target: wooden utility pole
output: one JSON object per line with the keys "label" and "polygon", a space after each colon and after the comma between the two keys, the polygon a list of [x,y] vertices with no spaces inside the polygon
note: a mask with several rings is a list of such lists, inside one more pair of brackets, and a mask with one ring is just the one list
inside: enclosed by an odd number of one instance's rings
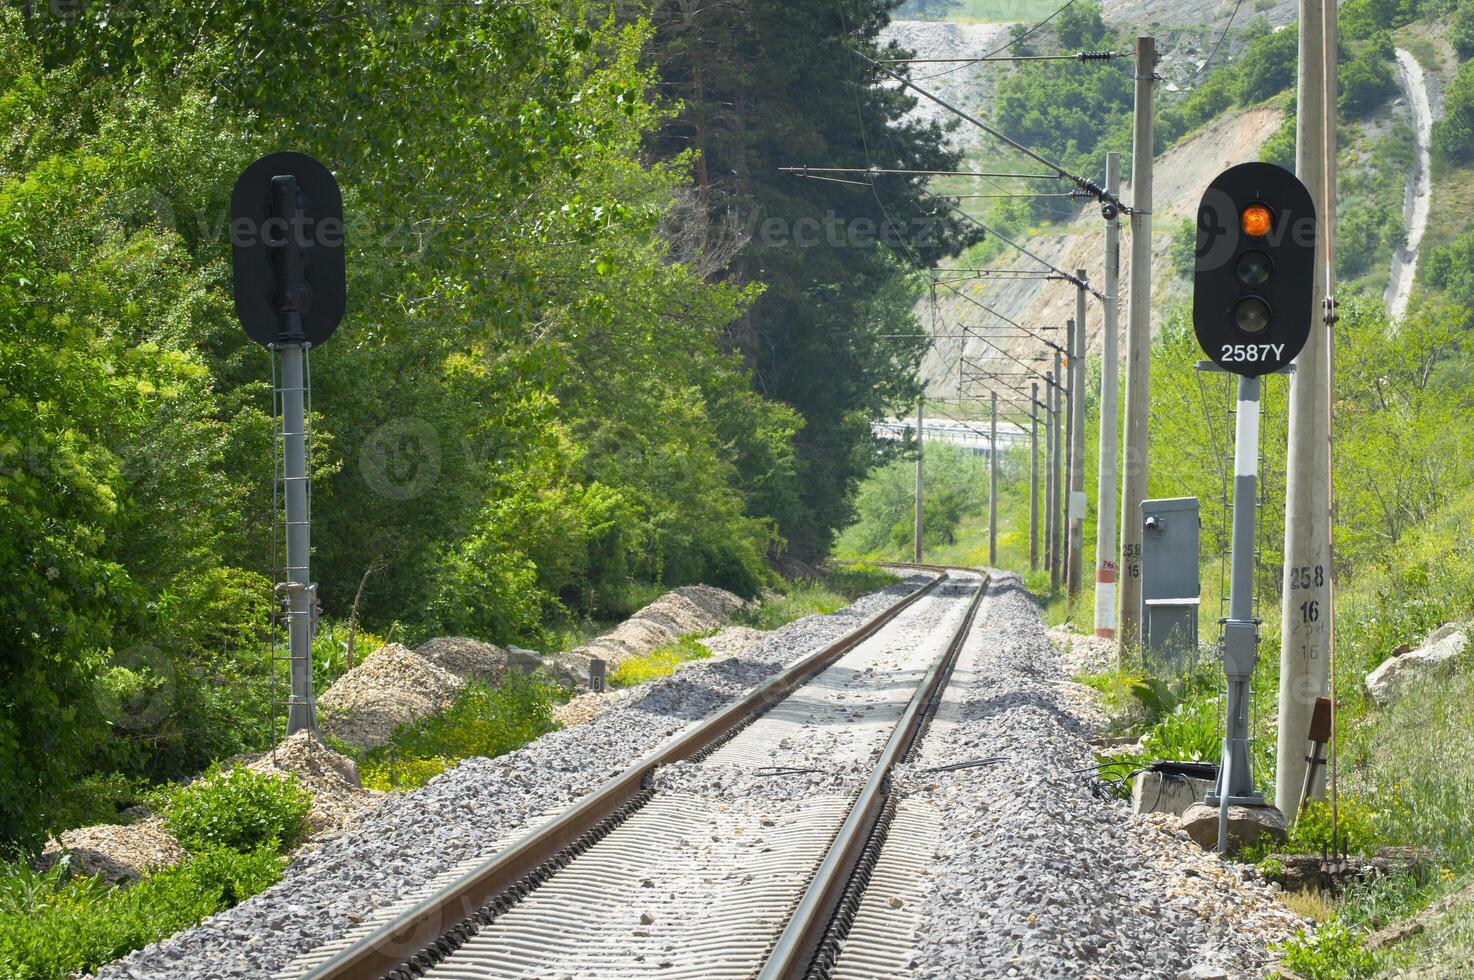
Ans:
{"label": "wooden utility pole", "polygon": [[1030,472],[1029,507],[1030,521],[1030,530],[1029,551],[1031,572],[1039,568],[1039,455],[1038,382],[1032,382],[1031,387]]}
{"label": "wooden utility pole", "polygon": [[[1116,545],[1118,360],[1119,221],[1112,208],[1106,214],[1104,277],[1105,294],[1102,333],[1101,409],[1100,416],[1096,556],[1095,636],[1115,637],[1117,560]],[[1106,157],[1106,189],[1113,196],[1119,196],[1119,154],[1110,151]]]}
{"label": "wooden utility pole", "polygon": [[1327,120],[1334,120],[1335,6],[1322,0],[1300,0],[1297,96],[1296,173],[1315,199],[1318,212],[1315,258],[1317,272],[1311,309],[1302,312],[1313,322],[1310,336],[1295,362],[1296,370],[1290,382],[1278,727],[1275,803],[1291,822],[1296,818],[1306,774],[1304,735],[1309,729],[1316,701],[1327,694],[1329,683],[1331,589],[1330,434],[1331,332],[1323,312],[1329,287],[1327,270],[1334,205],[1334,137]]}
{"label": "wooden utility pole", "polygon": [[[1086,317],[1087,288],[1083,286],[1076,286],[1076,317],[1074,321],[1071,342],[1073,350],[1070,360],[1072,387],[1075,397],[1071,407],[1073,439],[1070,446],[1071,468],[1068,533],[1069,537],[1069,558],[1067,591],[1071,601],[1078,596],[1083,586],[1083,527],[1086,514],[1086,496],[1084,486],[1085,457]],[[1083,283],[1086,279],[1086,269],[1076,269],[1076,276]]]}
{"label": "wooden utility pole", "polygon": [[1117,637],[1121,648],[1140,646],[1141,566],[1142,529],[1139,509],[1147,491],[1148,459],[1149,358],[1151,335],[1151,238],[1153,143],[1153,87],[1156,59],[1153,37],[1138,36],[1136,50],[1132,172],[1131,257],[1127,342],[1121,528],[1120,630]]}
{"label": "wooden utility pole", "polygon": [[990,464],[989,517],[989,567],[997,567],[997,532],[998,456],[997,442],[998,430],[998,417],[997,392],[990,392],[991,398],[989,457]]}

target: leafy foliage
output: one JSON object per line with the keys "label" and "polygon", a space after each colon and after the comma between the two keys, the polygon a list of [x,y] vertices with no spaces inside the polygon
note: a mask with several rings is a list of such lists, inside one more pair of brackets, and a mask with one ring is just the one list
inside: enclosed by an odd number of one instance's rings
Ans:
{"label": "leafy foliage", "polygon": [[1297,931],[1296,936],[1280,947],[1284,965],[1309,980],[1360,980],[1378,975],[1382,960],[1376,953],[1362,946],[1362,935],[1346,926],[1335,916],[1312,931],[1303,929]]}
{"label": "leafy foliage", "polygon": [[244,853],[267,847],[281,852],[289,849],[301,838],[312,796],[298,785],[295,776],[285,778],[239,766],[224,770],[215,765],[200,781],[166,791],[166,828],[187,849],[198,852],[216,848],[228,848]]}
{"label": "leafy foliage", "polygon": [[200,851],[182,865],[149,874],[130,888],[109,888],[98,879],[69,877],[64,863],[56,865],[44,874],[37,874],[23,864],[0,867],[0,973],[16,980],[58,980],[79,973],[88,973],[113,959],[190,926],[261,891],[277,881],[286,860],[267,847],[245,854],[221,847]]}
{"label": "leafy foliage", "polygon": [[1433,149],[1445,160],[1457,163],[1466,163],[1474,159],[1474,61],[1463,61],[1445,92],[1442,117],[1434,123],[1432,138]]}
{"label": "leafy foliage", "polygon": [[[910,271],[967,240],[951,221],[911,230],[893,245],[847,239],[810,248],[750,235],[765,219],[868,222],[922,211],[920,182],[900,181],[873,194],[795,184],[775,171],[799,147],[921,169],[954,164],[938,128],[902,121],[911,102],[853,56],[876,53],[888,3],[842,8],[761,0],[706,8],[689,24],[675,5],[658,5],[653,25],[554,0],[497,6],[265,5],[251,0],[86,6],[63,18],[37,6],[0,13],[0,111],[11,135],[0,155],[0,247],[0,606],[8,658],[0,670],[0,840],[32,847],[63,818],[66,786],[84,769],[154,780],[181,776],[268,739],[267,621],[273,576],[269,362],[235,326],[228,285],[225,205],[236,173],[259,153],[288,146],[325,159],[345,189],[351,304],[343,328],[314,358],[315,575],[329,619],[407,638],[451,631],[540,645],[547,623],[612,614],[641,583],[705,581],[751,595],[774,580],[765,559],[785,546],[817,555],[848,516],[853,485],[883,454],[868,426],[891,402],[912,398],[921,351]],[[328,645],[331,672],[347,651]]]}

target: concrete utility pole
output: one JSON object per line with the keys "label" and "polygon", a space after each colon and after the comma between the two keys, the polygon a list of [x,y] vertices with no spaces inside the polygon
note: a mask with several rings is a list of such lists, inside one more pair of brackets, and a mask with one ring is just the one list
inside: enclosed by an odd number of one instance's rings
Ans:
{"label": "concrete utility pole", "polygon": [[1036,571],[1039,566],[1039,493],[1038,396],[1038,383],[1034,381],[1031,385],[1030,478],[1029,502],[1030,524],[1030,535],[1029,550],[1031,571]]}
{"label": "concrete utility pole", "polygon": [[[1071,406],[1073,437],[1070,448],[1071,472],[1068,531],[1069,535],[1069,560],[1067,586],[1068,595],[1073,600],[1081,592],[1083,580],[1083,528],[1087,505],[1084,487],[1085,456],[1086,354],[1086,305],[1087,291],[1085,287],[1076,287],[1076,315],[1072,337],[1073,352],[1070,362],[1072,387],[1076,397]],[[1076,269],[1076,276],[1083,282],[1086,278],[1086,269]]]}
{"label": "concrete utility pole", "polygon": [[923,563],[923,541],[924,459],[923,443],[924,433],[923,400],[918,402],[917,411],[917,457],[915,479],[914,553],[914,562],[918,564]]}
{"label": "concrete utility pole", "polygon": [[1118,641],[1121,647],[1140,646],[1141,564],[1142,531],[1139,515],[1141,501],[1146,498],[1148,467],[1149,354],[1151,337],[1151,236],[1153,144],[1153,88],[1156,60],[1154,38],[1139,35],[1136,49],[1134,126],[1133,131],[1130,295],[1128,320],[1122,492],[1120,513],[1122,568]]}
{"label": "concrete utility pole", "polygon": [[1053,375],[1046,375],[1045,392],[1046,396],[1044,409],[1045,443],[1043,463],[1045,476],[1045,482],[1043,503],[1044,515],[1044,539],[1043,550],[1045,567],[1054,575],[1053,557],[1054,553],[1053,538],[1054,498],[1054,443],[1056,438],[1055,423],[1056,417],[1055,408],[1057,393]]}
{"label": "concrete utility pole", "polygon": [[1297,98],[1296,173],[1315,199],[1321,219],[1317,224],[1315,255],[1316,271],[1312,308],[1302,312],[1313,323],[1309,338],[1296,360],[1289,398],[1286,503],[1276,786],[1276,804],[1291,822],[1296,818],[1305,776],[1307,739],[1315,701],[1328,691],[1329,678],[1331,562],[1330,465],[1330,332],[1323,315],[1328,285],[1326,270],[1334,195],[1327,173],[1333,136],[1327,133],[1327,119],[1333,115],[1326,98],[1335,78],[1334,47],[1327,44],[1327,32],[1334,32],[1335,6],[1322,0],[1300,0]]}
{"label": "concrete utility pole", "polygon": [[1070,507],[1074,475],[1076,470],[1074,449],[1076,429],[1074,414],[1075,404],[1082,402],[1075,384],[1075,366],[1077,358],[1075,348],[1076,319],[1068,319],[1066,323],[1064,377],[1065,381],[1066,401],[1064,408],[1064,465],[1062,476],[1059,523],[1062,557],[1062,581],[1068,586],[1071,576],[1071,562],[1074,557],[1071,547],[1071,529]]}
{"label": "concrete utility pole", "polygon": [[989,567],[997,567],[997,522],[998,462],[997,439],[998,429],[997,420],[997,391],[991,393],[990,436],[989,451],[990,467],[989,514]]}
{"label": "concrete utility pole", "polygon": [[1051,465],[1052,475],[1052,496],[1049,504],[1051,515],[1051,591],[1056,591],[1060,588],[1064,561],[1061,505],[1063,476],[1062,432],[1063,428],[1061,413],[1068,407],[1064,400],[1068,397],[1062,382],[1062,352],[1056,346],[1053,373],[1054,406],[1052,414],[1054,434]]}
{"label": "concrete utility pole", "polygon": [[[1095,636],[1114,638],[1116,619],[1115,605],[1117,568],[1116,537],[1116,479],[1118,383],[1118,349],[1119,223],[1113,210],[1106,221],[1104,275],[1105,294],[1102,333],[1102,365],[1097,514]],[[1113,196],[1119,196],[1119,154],[1109,151],[1106,158],[1106,189]]]}

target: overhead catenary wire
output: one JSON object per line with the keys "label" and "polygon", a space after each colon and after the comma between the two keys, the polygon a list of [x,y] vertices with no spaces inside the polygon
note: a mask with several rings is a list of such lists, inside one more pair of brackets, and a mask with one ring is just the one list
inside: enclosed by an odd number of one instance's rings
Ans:
{"label": "overhead catenary wire", "polygon": [[1059,177],[1069,180],[1102,202],[1112,204],[1125,214],[1131,210],[1116,196],[1094,181],[1074,173],[1050,160],[1016,140],[927,90],[917,85],[905,76],[890,69],[856,50],[855,55],[863,59],[885,74],[918,94],[971,123],[1035,161],[1055,171]]}
{"label": "overhead catenary wire", "polygon": [[1021,55],[1003,56],[993,55],[968,58],[914,58],[878,59],[883,64],[961,64],[965,65],[994,62],[1077,61],[1081,62],[1104,61],[1126,56],[1126,53],[1106,50],[1083,50],[1072,53],[1049,55]]}
{"label": "overhead catenary wire", "polygon": [[945,195],[933,195],[960,215],[1011,247],[1047,267],[1064,280],[1070,282],[1080,288],[1086,289],[1099,299],[1104,300],[1104,295],[1090,286],[1088,282],[1062,269],[1011,239],[967,212]]}
{"label": "overhead catenary wire", "polygon": [[[863,168],[846,167],[787,166],[778,168],[779,172],[788,173],[815,179],[826,179],[818,175],[842,173],[847,174],[860,174],[869,176],[884,175],[923,176],[954,176],[984,178],[996,178],[1039,179],[1053,180],[1060,179],[1060,175],[1051,173],[1001,172],[985,172],[954,170],[919,170],[867,167]],[[862,182],[861,186],[871,186]]]}

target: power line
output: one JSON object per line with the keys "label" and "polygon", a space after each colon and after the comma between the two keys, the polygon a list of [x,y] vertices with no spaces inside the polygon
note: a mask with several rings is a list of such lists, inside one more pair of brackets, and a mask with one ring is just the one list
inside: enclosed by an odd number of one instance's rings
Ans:
{"label": "power line", "polygon": [[958,170],[915,170],[868,167],[864,168],[790,166],[777,168],[780,172],[818,179],[826,179],[815,175],[838,173],[870,175],[945,176],[959,176],[985,178],[1060,179],[1058,174],[962,171]]}
{"label": "power line", "polygon": [[1059,268],[1028,249],[1018,244],[965,211],[946,196],[940,195],[933,195],[966,219],[977,225],[987,233],[992,235],[1024,254],[1046,266],[1062,279],[1090,292],[1099,299],[1104,300],[1104,295],[1090,286],[1088,282]]}
{"label": "power line", "polygon": [[1089,62],[1094,61],[1105,61],[1125,56],[1126,53],[1105,50],[1091,51],[1082,50],[1071,54],[1003,56],[987,56],[971,58],[921,58],[879,59],[884,64],[960,64],[965,65],[994,62],[1069,61]]}
{"label": "power line", "polygon": [[1084,177],[1076,175],[1014,139],[988,125],[972,115],[956,107],[864,54],[856,50],[855,54],[900,83],[978,127],[1039,163],[1055,171],[1060,178],[1068,179],[1100,201],[1114,205],[1123,212],[1130,212],[1128,208],[1099,184]]}

